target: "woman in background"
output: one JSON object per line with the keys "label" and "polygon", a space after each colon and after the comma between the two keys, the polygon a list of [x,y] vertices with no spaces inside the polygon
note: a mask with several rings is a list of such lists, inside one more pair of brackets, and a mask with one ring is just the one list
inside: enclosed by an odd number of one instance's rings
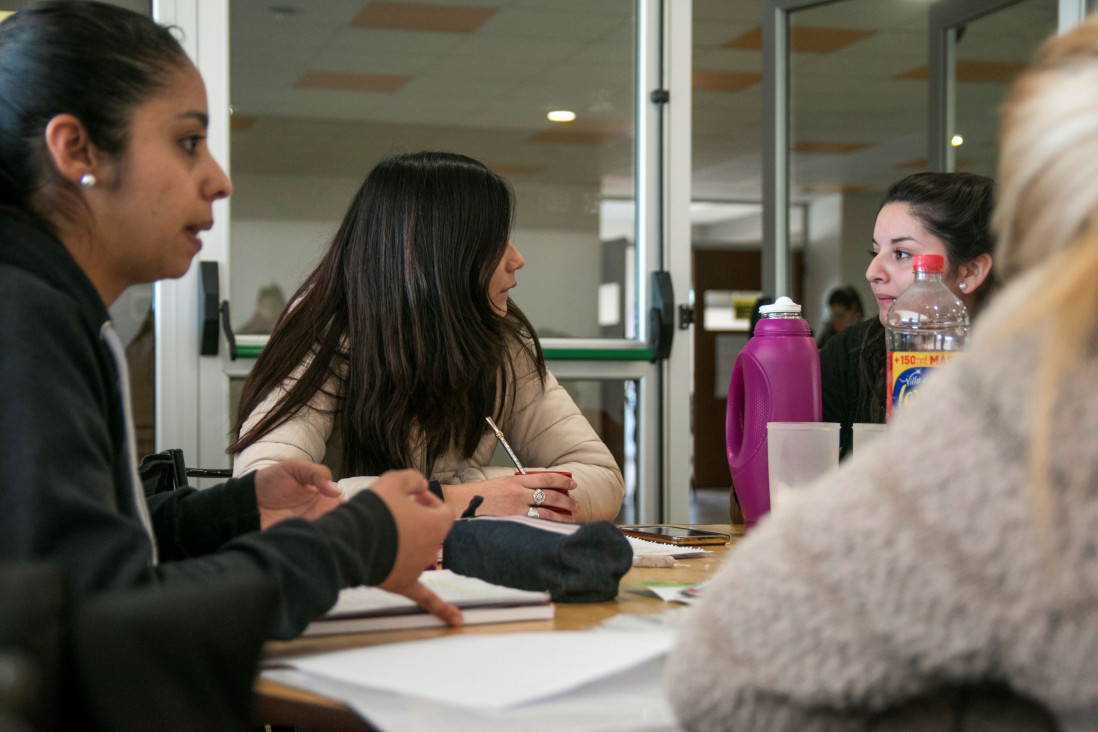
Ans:
{"label": "woman in background", "polygon": [[184,275],[213,221],[212,202],[230,195],[231,184],[206,147],[208,111],[202,78],[170,31],[131,11],[92,2],[48,2],[19,11],[0,25],[0,360],[0,561],[57,563],[69,592],[78,597],[142,587],[188,588],[216,594],[235,578],[271,583],[278,591],[277,637],[292,637],[333,604],[341,587],[372,583],[408,595],[449,622],[460,622],[460,614],[417,583],[420,570],[431,562],[453,519],[412,471],[382,477],[371,492],[343,504],[326,467],[289,462],[201,491],[186,488],[146,497],[137,476],[126,361],[107,309],[129,285]]}
{"label": "woman in background", "polygon": [[833,288],[828,298],[828,317],[817,340],[818,347],[822,349],[825,344],[831,337],[845,329],[860,322],[863,317],[863,310],[860,296],[853,286],[849,285]]}
{"label": "woman in background", "polygon": [[886,350],[884,325],[890,305],[914,280],[911,257],[924,253],[944,256],[947,267],[942,280],[967,307],[970,317],[976,316],[994,285],[991,254],[993,244],[989,226],[995,186],[991,178],[969,173],[917,173],[897,182],[887,193],[875,222],[870,264],[866,274],[879,308],[878,316],[852,326],[833,336],[820,351],[824,422],[839,422],[841,452],[845,456],[852,446],[852,423],[884,423],[886,410],[885,393]]}
{"label": "woman in background", "polygon": [[[562,521],[613,520],[620,508],[625,486],[619,467],[576,405],[547,369],[533,326],[508,296],[525,261],[510,240],[514,196],[504,180],[471,158],[442,151],[396,155],[379,162],[360,187],[325,257],[293,297],[246,382],[238,411],[235,471],[238,475],[291,458],[327,464],[348,494],[369,485],[381,471],[412,466],[440,483],[434,486],[456,518],[466,510],[475,495],[483,498],[476,515],[526,515]],[[487,466],[498,443],[485,418],[493,417],[527,469],[537,466],[573,474],[539,473],[517,475],[513,468]]]}
{"label": "woman in background", "polygon": [[[669,661],[669,679],[674,706],[687,729],[995,728],[1013,721],[1012,728],[1037,728],[1090,729],[1098,718],[1098,464],[1098,398],[1092,385],[1098,380],[1098,218],[1098,17],[1048,42],[1015,84],[1003,109],[998,204],[992,224],[997,237],[996,266],[1009,285],[981,317],[969,348],[938,373],[874,446],[813,487],[803,501],[763,522],[736,549],[705,592]],[[1029,720],[1006,718],[1026,698]],[[1014,700],[1009,706],[963,702],[993,697]]]}

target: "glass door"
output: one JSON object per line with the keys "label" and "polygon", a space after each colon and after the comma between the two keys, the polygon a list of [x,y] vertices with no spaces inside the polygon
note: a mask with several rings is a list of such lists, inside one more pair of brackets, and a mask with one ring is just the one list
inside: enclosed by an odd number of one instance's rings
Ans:
{"label": "glass door", "polygon": [[1061,15],[1067,23],[1074,10],[1081,10],[1085,3],[1056,0],[946,0],[933,6],[930,13],[929,42],[929,75],[936,83],[932,84],[929,108],[929,156],[934,169],[946,171],[967,171],[994,177],[998,162],[998,111],[1013,80],[1026,66],[1039,46],[1061,26]]}
{"label": "glass door", "polygon": [[[689,418],[672,394],[690,379],[684,331],[667,358],[656,359],[649,325],[654,271],[667,271],[676,297],[686,299],[690,275],[664,243],[676,239],[689,244],[689,223],[675,211],[670,178],[689,178],[689,2],[610,0],[597,4],[551,0],[408,3],[329,0],[293,3],[171,0],[157,4],[157,18],[181,26],[207,83],[212,113],[211,141],[235,182],[230,217],[219,211],[217,228],[201,255],[218,280],[217,302],[227,300],[237,347],[234,359],[222,339],[220,354],[201,357],[188,331],[199,333],[198,312],[210,297],[196,266],[185,280],[160,286],[159,297],[177,320],[161,327],[180,334],[162,353],[161,368],[177,372],[163,381],[196,382],[196,394],[166,394],[161,445],[194,445],[202,465],[228,464],[223,454],[241,386],[277,315],[325,249],[354,192],[374,163],[390,152],[438,149],[468,154],[510,180],[518,199],[512,239],[527,261],[513,295],[540,334],[549,364],[621,463],[629,491],[622,520],[685,520],[690,457],[669,422]],[[685,61],[674,62],[670,46],[685,25]],[[669,156],[668,149],[685,145],[685,153]]]}

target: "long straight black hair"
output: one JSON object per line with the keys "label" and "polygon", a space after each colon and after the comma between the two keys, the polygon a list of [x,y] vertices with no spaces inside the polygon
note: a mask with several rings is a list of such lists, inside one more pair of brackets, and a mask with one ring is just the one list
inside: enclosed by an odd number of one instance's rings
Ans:
{"label": "long straight black hair", "polygon": [[[371,171],[356,195],[325,257],[303,284],[280,319],[245,384],[237,416],[237,440],[228,450],[236,454],[300,411],[333,374],[346,372],[336,410],[342,417],[343,475],[376,474],[384,470],[411,466],[419,448],[425,450],[428,472],[435,458],[452,448],[469,458],[487,429],[485,416],[501,417],[515,377],[515,358],[529,356],[544,381],[546,364],[532,325],[510,300],[505,318],[493,311],[488,294],[489,282],[507,247],[513,214],[513,193],[507,182],[474,159],[446,152],[422,152],[385,158]],[[245,434],[239,433],[251,412],[305,360],[309,363],[275,407]]]}
{"label": "long straight black hair", "polygon": [[[986,176],[963,172],[921,172],[909,176],[892,185],[881,204],[880,209],[891,203],[904,203],[926,231],[941,240],[946,249],[948,270],[954,270],[983,254],[991,254],[995,245],[989,224],[994,205],[994,181]],[[869,409],[869,413],[883,419],[884,409],[886,358],[885,330],[876,315],[864,330],[859,359],[860,381],[863,390],[858,399]],[[977,306],[981,307],[995,290],[995,272],[993,267],[988,273],[977,293]]]}

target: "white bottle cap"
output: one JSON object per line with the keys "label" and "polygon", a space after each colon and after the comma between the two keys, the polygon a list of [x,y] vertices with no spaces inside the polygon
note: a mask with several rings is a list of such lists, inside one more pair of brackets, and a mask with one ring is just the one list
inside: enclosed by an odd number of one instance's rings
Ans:
{"label": "white bottle cap", "polygon": [[790,314],[801,314],[801,305],[794,302],[789,297],[781,296],[772,304],[760,306],[759,311],[761,315],[766,315],[783,313]]}

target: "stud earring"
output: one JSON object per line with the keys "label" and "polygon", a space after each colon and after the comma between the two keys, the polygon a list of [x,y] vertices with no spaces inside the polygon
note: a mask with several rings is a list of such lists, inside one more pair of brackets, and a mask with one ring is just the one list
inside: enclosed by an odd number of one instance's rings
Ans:
{"label": "stud earring", "polygon": [[94,187],[97,182],[96,177],[90,173],[86,173],[81,177],[80,181],[80,185],[87,187]]}
{"label": "stud earring", "polygon": [[967,291],[967,284],[963,282],[959,284],[959,288],[963,291]]}

